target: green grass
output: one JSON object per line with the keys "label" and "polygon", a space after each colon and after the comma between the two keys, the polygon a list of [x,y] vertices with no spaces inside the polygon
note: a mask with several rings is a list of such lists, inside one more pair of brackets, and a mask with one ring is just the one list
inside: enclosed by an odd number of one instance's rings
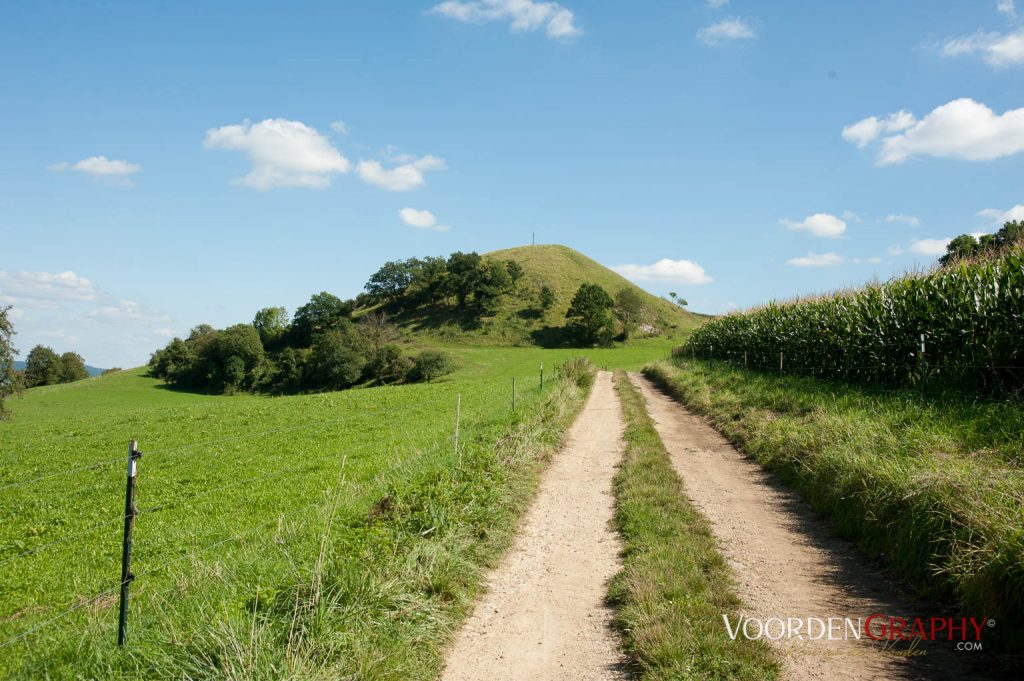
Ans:
{"label": "green grass", "polygon": [[[0,651],[0,676],[20,678],[128,677],[149,678],[177,670],[199,678],[287,678],[291,677],[430,678],[440,665],[439,647],[463,616],[480,584],[481,574],[509,542],[519,514],[532,493],[538,468],[583,400],[581,390],[554,381],[555,365],[580,354],[612,368],[636,368],[667,353],[667,344],[649,343],[617,349],[577,351],[524,348],[464,348],[455,351],[459,369],[441,382],[288,397],[199,395],[168,390],[136,369],[67,385],[34,389],[10,403],[14,417],[0,425],[0,642],[29,631],[77,605],[72,613]],[[144,454],[139,467],[134,558],[129,651],[115,650],[116,598],[90,599],[118,585],[127,441],[136,437]],[[461,458],[452,453],[455,394],[462,394]],[[511,377],[518,382],[517,414],[510,414]],[[48,474],[95,464],[96,468],[65,476]],[[540,362],[545,364],[545,392],[538,385]]]}
{"label": "green grass", "polygon": [[[470,343],[477,345],[541,345],[551,347],[560,341],[566,313],[573,297],[582,283],[600,284],[612,297],[623,288],[631,288],[640,293],[648,312],[646,321],[659,329],[662,336],[680,338],[687,332],[701,323],[706,317],[682,309],[667,300],[651,295],[601,264],[568,247],[557,245],[537,245],[500,250],[483,255],[489,259],[517,261],[524,268],[524,275],[518,284],[515,292],[503,298],[496,314],[480,320],[479,324],[465,324],[455,311],[445,308],[435,308],[397,316],[396,321],[432,341]],[[537,295],[542,285],[550,286],[555,291],[555,304],[545,313],[537,309]]]}
{"label": "green grass", "polygon": [[808,378],[782,377],[739,369],[725,364],[680,360],[676,366],[662,361],[644,371],[688,407],[708,417],[721,432],[806,497],[817,510],[831,517],[841,534],[857,540],[869,555],[880,556],[924,594],[943,599],[954,596],[970,614],[995,618],[994,643],[1019,641],[1024,628],[1024,410],[1020,405],[948,400],[922,403],[915,391],[878,394],[848,386]]}
{"label": "green grass", "polygon": [[780,666],[768,644],[740,637],[731,641],[723,625],[722,614],[736,614],[741,603],[735,594],[729,569],[717,546],[708,522],[685,497],[683,488],[641,396],[622,371],[615,378],[627,425],[625,457],[615,478],[616,523],[624,541],[624,569],[610,583],[610,597],[617,610],[616,622],[622,632],[635,667],[635,677],[643,680],[716,679],[775,679]]}

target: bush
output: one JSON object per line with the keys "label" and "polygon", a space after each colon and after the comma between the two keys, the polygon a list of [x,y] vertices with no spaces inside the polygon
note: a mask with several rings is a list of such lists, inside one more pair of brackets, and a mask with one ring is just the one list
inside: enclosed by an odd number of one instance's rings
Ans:
{"label": "bush", "polygon": [[413,364],[412,360],[402,354],[402,350],[399,346],[392,344],[386,344],[376,351],[368,364],[366,368],[367,377],[375,380],[383,384],[397,383],[403,380],[412,368]]}
{"label": "bush", "polygon": [[448,353],[436,350],[425,350],[416,357],[408,374],[408,381],[413,382],[425,381],[429,383],[435,378],[450,373],[453,369],[453,364]]}
{"label": "bush", "polygon": [[582,389],[589,389],[593,384],[596,373],[596,367],[592,364],[590,360],[584,357],[576,357],[566,361],[557,367],[557,372],[560,377],[575,384]]}
{"label": "bush", "polygon": [[340,389],[349,387],[357,383],[362,376],[366,361],[364,356],[351,347],[346,336],[343,332],[335,330],[320,335],[314,343],[307,366],[308,384],[312,387],[328,389]]}

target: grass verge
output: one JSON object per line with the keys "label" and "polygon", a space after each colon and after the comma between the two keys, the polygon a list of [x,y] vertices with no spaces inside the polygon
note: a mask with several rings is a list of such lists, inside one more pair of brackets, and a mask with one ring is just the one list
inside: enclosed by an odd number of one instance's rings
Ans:
{"label": "grass verge", "polygon": [[536,489],[539,472],[585,401],[587,382],[568,378],[553,381],[538,398],[526,400],[520,410],[466,423],[457,456],[449,446],[427,449],[421,464],[396,466],[393,472],[362,480],[351,462],[333,473],[328,494],[311,489],[302,512],[279,516],[267,509],[259,532],[217,548],[217,556],[203,556],[187,545],[178,549],[183,560],[159,583],[141,578],[134,587],[129,646],[123,653],[114,647],[110,625],[114,600],[83,604],[63,627],[28,642],[19,658],[7,658],[4,676],[12,678],[50,678],[339,679],[432,679],[442,665],[441,647],[469,610],[482,585],[484,573],[511,543],[519,518]]}
{"label": "grass verge", "polygon": [[730,640],[723,625],[722,614],[735,614],[740,603],[733,591],[729,568],[719,551],[707,520],[685,498],[682,482],[674,470],[641,396],[621,370],[614,377],[627,425],[625,433],[626,453],[614,483],[616,498],[616,523],[624,541],[624,568],[611,582],[609,595],[617,610],[616,621],[640,679],[776,679],[780,666],[767,643],[741,638]]}
{"label": "grass verge", "polygon": [[674,365],[663,361],[645,368],[646,374],[689,408],[707,417],[719,431],[804,496],[818,511],[831,517],[840,534],[856,540],[869,555],[882,557],[922,593],[941,600],[956,599],[970,615],[995,618],[997,626],[984,632],[994,645],[1019,643],[1024,632],[1024,469],[1024,410],[1015,405],[962,402],[922,403],[914,392],[874,395],[858,388],[807,378],[774,376],[715,363],[683,360]]}

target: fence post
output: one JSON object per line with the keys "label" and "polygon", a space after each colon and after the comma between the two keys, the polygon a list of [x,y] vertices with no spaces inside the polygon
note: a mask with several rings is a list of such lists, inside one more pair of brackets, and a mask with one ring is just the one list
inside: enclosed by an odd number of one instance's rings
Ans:
{"label": "fence post", "polygon": [[123,648],[127,642],[127,623],[129,586],[134,577],[131,571],[131,556],[133,527],[138,512],[134,503],[134,490],[138,459],[142,456],[138,449],[137,441],[133,439],[129,442],[125,508],[120,595],[118,637],[118,647]]}
{"label": "fence post", "polygon": [[924,333],[920,333],[920,358],[919,365],[921,398],[923,403],[926,396],[926,378],[925,355],[926,346],[925,345],[925,337]]}
{"label": "fence post", "polygon": [[779,375],[782,376],[783,374],[783,353],[784,352],[780,351],[779,356]]}
{"label": "fence post", "polygon": [[748,351],[744,351],[744,368],[748,370]]}
{"label": "fence post", "polygon": [[543,390],[544,380],[544,368],[543,361],[540,365],[540,389]]}
{"label": "fence post", "polygon": [[460,457],[460,466],[461,464],[461,455],[459,452],[459,432],[460,422],[461,400],[461,394],[457,394],[456,415],[454,441],[454,453]]}

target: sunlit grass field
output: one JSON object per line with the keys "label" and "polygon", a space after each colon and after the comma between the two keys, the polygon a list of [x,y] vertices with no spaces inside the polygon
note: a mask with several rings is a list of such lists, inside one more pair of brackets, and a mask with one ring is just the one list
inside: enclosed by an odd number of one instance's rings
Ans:
{"label": "sunlit grass field", "polygon": [[[429,677],[438,663],[436,648],[476,588],[479,564],[499,552],[532,488],[532,455],[510,466],[503,451],[521,446],[514,434],[538,451],[549,450],[583,398],[554,380],[555,366],[570,356],[587,355],[600,367],[635,369],[668,353],[668,342],[651,341],[624,348],[586,351],[490,348],[453,349],[459,369],[435,383],[286,397],[201,395],[170,390],[135,369],[77,383],[32,390],[12,403],[13,419],[0,424],[0,646],[0,674],[10,676],[124,675],[150,679],[157,672],[199,677],[306,676],[344,672],[367,678]],[[135,437],[144,455],[139,464],[131,612],[127,653],[115,649],[127,445]],[[454,453],[455,396],[461,395],[461,452]],[[512,413],[511,378],[517,382],[516,413]],[[547,388],[540,390],[539,368],[543,361]]]}

